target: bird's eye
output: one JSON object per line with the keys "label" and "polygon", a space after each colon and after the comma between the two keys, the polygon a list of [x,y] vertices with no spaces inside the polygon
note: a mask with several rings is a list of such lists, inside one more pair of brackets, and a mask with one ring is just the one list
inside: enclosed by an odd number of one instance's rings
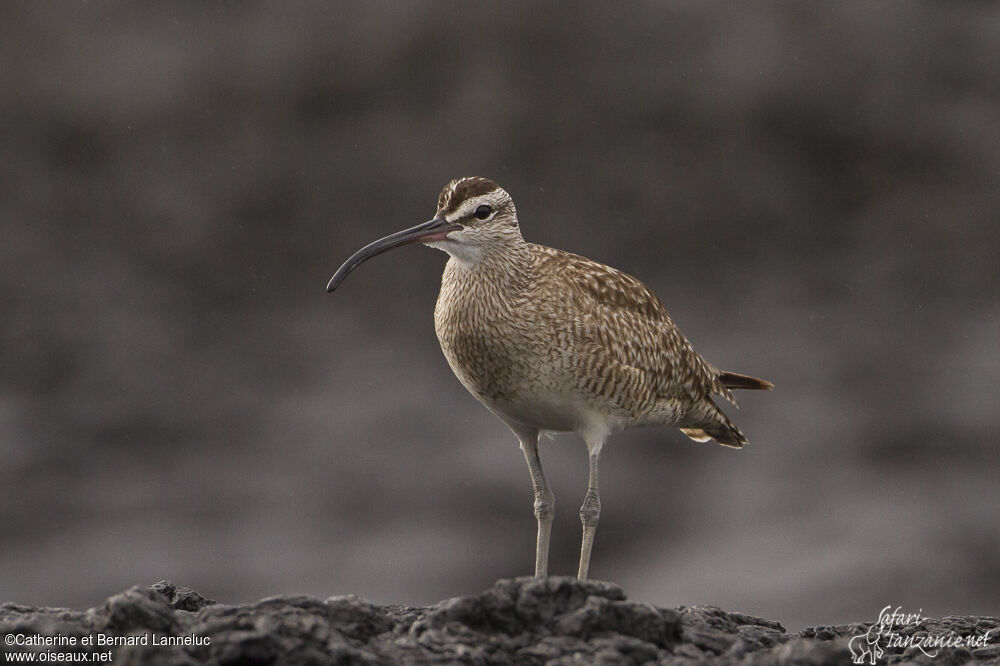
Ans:
{"label": "bird's eye", "polygon": [[491,206],[483,204],[477,207],[474,213],[475,217],[481,220],[485,220],[491,216],[493,212]]}

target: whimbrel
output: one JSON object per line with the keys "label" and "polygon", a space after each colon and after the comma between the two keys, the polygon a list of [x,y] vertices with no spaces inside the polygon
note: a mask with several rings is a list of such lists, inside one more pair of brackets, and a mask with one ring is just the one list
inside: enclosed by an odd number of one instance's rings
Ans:
{"label": "whimbrel", "polygon": [[717,369],[698,354],[670,318],[662,302],[640,281],[615,269],[573,254],[524,241],[510,194],[488,178],[468,177],[451,181],[441,191],[434,219],[371,243],[354,254],[335,272],[326,289],[331,292],[363,261],[396,247],[417,241],[449,253],[434,314],[436,333],[449,365],[462,384],[517,436],[531,475],[537,528],[535,576],[547,576],[550,532],[554,514],[554,498],[543,473],[537,442],[541,433],[578,432],[589,452],[589,483],[580,512],[583,531],[578,577],[586,579],[601,505],[598,488],[598,462],[606,438],[633,425],[674,425],[692,440],[739,448],[748,442],[745,436],[711,399],[716,394],[736,404],[730,389],[771,389],[771,382]]}

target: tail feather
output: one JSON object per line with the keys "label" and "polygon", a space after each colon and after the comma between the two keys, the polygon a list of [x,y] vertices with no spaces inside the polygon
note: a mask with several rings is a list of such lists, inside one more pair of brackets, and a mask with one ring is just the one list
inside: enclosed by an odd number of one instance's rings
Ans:
{"label": "tail feather", "polygon": [[748,443],[744,434],[736,427],[730,423],[728,424],[715,424],[699,428],[690,428],[686,427],[680,428],[681,432],[691,439],[696,442],[702,443],[714,440],[719,444],[733,448],[741,448]]}
{"label": "tail feather", "polygon": [[712,437],[706,433],[702,428],[682,428],[679,430],[691,439],[696,442],[702,443],[710,441]]}
{"label": "tail feather", "polygon": [[769,381],[737,373],[723,371],[719,373],[718,378],[726,388],[735,389],[766,390],[772,389],[774,385]]}
{"label": "tail feather", "polygon": [[713,424],[702,428],[705,433],[719,444],[733,448],[740,448],[749,443],[747,439],[740,429],[727,418],[724,423]]}
{"label": "tail feather", "polygon": [[706,410],[694,422],[687,420],[678,426],[680,430],[691,439],[697,442],[705,442],[713,440],[722,445],[734,448],[741,448],[749,442],[740,429],[710,399],[703,406]]}
{"label": "tail feather", "polygon": [[[678,424],[682,432],[691,439],[697,442],[705,442],[713,440],[722,445],[735,448],[741,448],[748,443],[746,436],[712,400],[706,396],[705,400],[694,407]],[[736,401],[729,389],[771,390],[774,385],[769,381],[733,372],[719,371],[717,377],[717,383],[713,386],[714,392],[721,394],[735,405]]]}

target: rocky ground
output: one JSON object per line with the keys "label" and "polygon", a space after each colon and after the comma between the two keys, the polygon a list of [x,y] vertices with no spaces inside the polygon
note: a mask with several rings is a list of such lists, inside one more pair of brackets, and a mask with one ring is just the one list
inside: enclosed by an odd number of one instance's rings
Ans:
{"label": "rocky ground", "polygon": [[[103,606],[85,611],[0,605],[0,625],[6,660],[18,653],[35,653],[37,661],[80,661],[84,659],[136,665],[237,664],[375,664],[414,663],[533,664],[641,664],[851,664],[850,638],[868,630],[869,623],[813,627],[791,635],[777,622],[706,607],[657,608],[652,605],[628,602],[622,589],[609,583],[562,578],[501,580],[483,594],[447,600],[426,608],[375,605],[350,595],[321,599],[305,596],[274,597],[239,607],[212,601],[187,588],[165,582],[129,589],[108,599]],[[906,635],[988,636],[984,646],[943,649],[932,658],[917,648],[887,648],[877,662],[897,664],[1000,664],[1000,623],[997,618],[949,617],[938,620],[926,619],[903,630]],[[63,645],[39,645],[40,637],[59,637]],[[108,640],[134,644],[108,645]]]}

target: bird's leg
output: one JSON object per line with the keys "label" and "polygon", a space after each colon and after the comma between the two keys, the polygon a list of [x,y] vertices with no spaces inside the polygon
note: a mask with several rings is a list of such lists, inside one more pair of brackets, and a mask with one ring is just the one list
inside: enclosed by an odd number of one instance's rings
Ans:
{"label": "bird's leg", "polygon": [[592,547],[600,512],[600,502],[598,486],[598,464],[601,447],[598,446],[590,449],[589,462],[589,473],[588,490],[580,510],[580,514],[583,530],[579,568],[578,579],[583,580],[587,578]]}
{"label": "bird's leg", "polygon": [[523,431],[517,433],[521,447],[528,465],[531,478],[534,497],[534,511],[538,525],[536,548],[535,578],[543,578],[547,576],[550,534],[554,515],[554,497],[548,485],[543,472],[538,451],[538,430],[529,432]]}

